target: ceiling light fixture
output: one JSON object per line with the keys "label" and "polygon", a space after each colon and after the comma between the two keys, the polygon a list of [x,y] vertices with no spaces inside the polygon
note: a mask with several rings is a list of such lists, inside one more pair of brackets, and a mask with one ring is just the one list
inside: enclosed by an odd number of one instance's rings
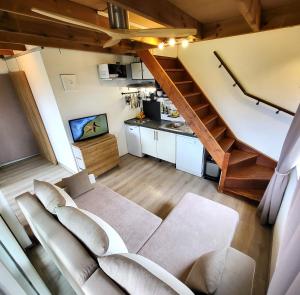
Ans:
{"label": "ceiling light fixture", "polygon": [[163,49],[165,44],[163,43],[165,42],[162,42],[158,44],[158,47],[161,51]]}
{"label": "ceiling light fixture", "polygon": [[176,40],[174,38],[170,38],[168,41],[168,43],[170,46],[174,46],[176,44]]}
{"label": "ceiling light fixture", "polygon": [[183,39],[181,42],[181,44],[183,48],[187,48],[189,44],[189,41],[187,39]]}

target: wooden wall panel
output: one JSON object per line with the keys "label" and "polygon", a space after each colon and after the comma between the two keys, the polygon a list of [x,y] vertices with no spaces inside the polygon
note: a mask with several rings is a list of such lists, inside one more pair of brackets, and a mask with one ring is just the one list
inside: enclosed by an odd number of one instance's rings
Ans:
{"label": "wooden wall panel", "polygon": [[57,164],[57,160],[53,150],[47,133],[41,117],[29,84],[24,71],[20,71],[16,72],[11,72],[10,76],[19,98],[22,106],[28,119],[30,125],[39,147],[41,155],[43,156],[53,164]]}

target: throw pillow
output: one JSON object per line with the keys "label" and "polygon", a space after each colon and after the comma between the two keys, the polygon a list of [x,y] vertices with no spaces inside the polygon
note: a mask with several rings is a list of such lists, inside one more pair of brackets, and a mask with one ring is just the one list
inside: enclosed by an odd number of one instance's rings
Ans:
{"label": "throw pillow", "polygon": [[66,189],[67,193],[74,199],[83,194],[93,189],[94,189],[94,185],[91,182],[87,170],[85,170],[66,178],[61,179],[66,187]]}
{"label": "throw pillow", "polygon": [[97,258],[101,269],[113,280],[123,288],[130,294],[135,295],[139,294],[148,295],[173,295],[177,294],[186,295],[192,295],[193,293],[190,289],[171,274],[157,264],[146,258],[137,254],[126,253],[128,254],[118,254]]}
{"label": "throw pillow", "polygon": [[82,242],[95,256],[107,255],[111,253],[119,253],[128,252],[126,247],[123,241],[116,232],[116,231],[100,218],[95,218],[92,213],[77,208],[67,207],[56,207],[56,213],[58,218],[60,222]]}
{"label": "throw pillow", "polygon": [[223,273],[227,256],[228,248],[224,248],[224,249],[212,251],[205,254],[200,257],[194,264],[186,279],[186,284],[192,289],[207,294],[211,294],[215,292],[221,280]]}
{"label": "throw pillow", "polygon": [[50,213],[55,214],[55,208],[59,206],[63,206],[67,205],[69,206],[76,207],[76,205],[70,196],[63,190],[56,186],[45,181],[34,180],[34,192],[37,197],[43,205]]}

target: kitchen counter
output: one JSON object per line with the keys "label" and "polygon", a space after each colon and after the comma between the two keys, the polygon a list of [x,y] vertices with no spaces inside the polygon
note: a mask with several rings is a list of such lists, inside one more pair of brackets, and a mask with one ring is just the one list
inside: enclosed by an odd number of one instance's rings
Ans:
{"label": "kitchen counter", "polygon": [[133,118],[133,119],[126,120],[124,123],[128,125],[137,126],[158,130],[169,132],[177,134],[189,136],[193,137],[197,137],[191,129],[190,127],[185,124],[179,127],[168,127],[169,123],[171,126],[175,122],[166,120],[156,121],[149,119],[146,118],[141,120]]}

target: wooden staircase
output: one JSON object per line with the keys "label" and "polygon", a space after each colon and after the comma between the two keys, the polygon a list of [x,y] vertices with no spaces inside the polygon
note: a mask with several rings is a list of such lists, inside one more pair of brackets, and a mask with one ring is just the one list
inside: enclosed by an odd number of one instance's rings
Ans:
{"label": "wooden staircase", "polygon": [[158,56],[154,56],[148,51],[140,51],[138,54],[181,114],[219,166],[222,172],[219,184],[219,191],[236,196],[241,196],[256,201],[260,200],[273,174],[276,162],[242,142],[238,140],[196,83],[180,61],[176,58]]}

